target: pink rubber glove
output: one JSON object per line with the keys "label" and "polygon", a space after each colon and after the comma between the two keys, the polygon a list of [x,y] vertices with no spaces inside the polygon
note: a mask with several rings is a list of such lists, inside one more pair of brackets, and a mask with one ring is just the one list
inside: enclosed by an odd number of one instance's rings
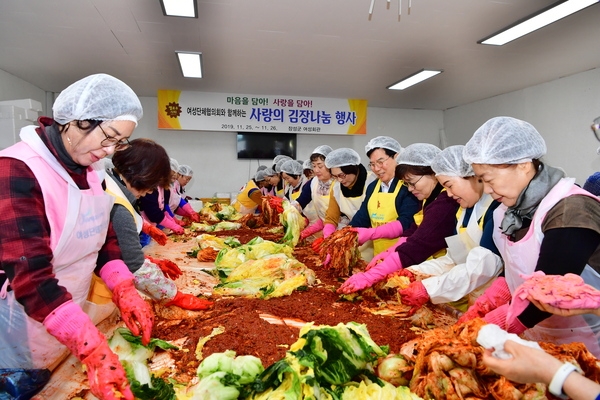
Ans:
{"label": "pink rubber glove", "polygon": [[394,251],[382,262],[368,271],[351,276],[337,291],[339,293],[347,294],[355,292],[371,286],[377,282],[381,281],[388,275],[403,268],[402,267],[398,252]]}
{"label": "pink rubber glove", "polygon": [[80,306],[70,300],[62,304],[48,315],[43,323],[49,333],[70,350],[86,367],[91,392],[101,400],[116,400],[121,399],[134,400],[125,372],[117,356],[109,347],[105,337],[94,325],[88,315],[84,313]]}
{"label": "pink rubber glove", "polygon": [[163,214],[165,215],[164,219],[158,224],[172,230],[174,233],[178,234],[182,234],[184,233],[184,229],[166,212]]}
{"label": "pink rubber glove", "polygon": [[527,328],[516,317],[507,327],[507,315],[509,304],[507,303],[496,308],[485,315],[484,320],[488,323],[498,325],[509,333],[520,334],[524,332]]}
{"label": "pink rubber glove", "polygon": [[326,238],[328,237],[336,231],[336,226],[332,224],[325,224],[323,228],[323,237]]}
{"label": "pink rubber glove", "polygon": [[199,222],[200,218],[197,212],[195,212],[189,203],[186,203],[182,206],[177,208],[175,212],[178,215],[190,218],[193,222]]}
{"label": "pink rubber glove", "polygon": [[399,220],[395,220],[382,225],[378,226],[374,228],[354,228],[358,233],[358,237],[359,245],[363,244],[369,240],[373,240],[385,238],[390,238],[388,239],[396,238],[401,236],[403,232],[403,228]]}
{"label": "pink rubber glove", "polygon": [[[491,311],[499,307],[508,303],[512,297],[504,277],[498,277],[463,315],[458,319],[457,324],[466,322],[478,317],[482,318]],[[504,320],[504,325],[507,323]]]}
{"label": "pink rubber glove", "polygon": [[402,303],[406,305],[411,305],[415,311],[429,301],[430,298],[425,287],[421,281],[414,281],[406,288],[398,291],[401,298]]}
{"label": "pink rubber glove", "polygon": [[300,240],[303,240],[312,235],[320,231],[324,228],[324,224],[322,220],[320,218],[316,221],[311,225],[310,225],[301,232],[300,236]]}
{"label": "pink rubber glove", "polygon": [[123,320],[132,333],[137,336],[141,333],[142,339],[142,344],[146,345],[149,343],[154,319],[154,315],[149,305],[141,298],[134,285],[134,277],[122,260],[114,260],[107,263],[100,271],[100,276],[107,286],[113,293],[112,300],[119,309]]}
{"label": "pink rubber glove", "polygon": [[368,271],[386,258],[393,252],[397,252],[397,248],[402,244],[407,241],[407,237],[401,237],[395,244],[391,246],[386,250],[380,253],[373,257],[374,258],[370,261],[364,271]]}
{"label": "pink rubber glove", "polygon": [[210,308],[214,302],[203,299],[197,297],[190,294],[186,294],[179,291],[178,290],[174,298],[168,302],[163,305],[170,306],[174,305],[184,309],[197,311],[200,310],[204,310]]}
{"label": "pink rubber glove", "polygon": [[148,221],[144,220],[143,222],[142,231],[148,235],[153,239],[160,245],[163,246],[167,243],[168,239],[165,233],[148,222]]}

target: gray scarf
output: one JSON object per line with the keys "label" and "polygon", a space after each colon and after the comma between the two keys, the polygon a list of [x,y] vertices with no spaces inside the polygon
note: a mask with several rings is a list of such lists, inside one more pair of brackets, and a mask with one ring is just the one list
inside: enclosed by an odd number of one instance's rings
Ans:
{"label": "gray scarf", "polygon": [[516,205],[508,208],[501,223],[501,231],[506,235],[511,236],[523,226],[523,218],[532,219],[534,213],[543,199],[565,174],[562,170],[548,166],[541,163],[538,172],[519,196]]}

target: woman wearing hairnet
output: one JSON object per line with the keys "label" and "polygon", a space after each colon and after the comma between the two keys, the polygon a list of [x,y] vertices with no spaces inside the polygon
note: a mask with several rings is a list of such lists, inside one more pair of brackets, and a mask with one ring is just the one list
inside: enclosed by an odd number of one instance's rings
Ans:
{"label": "woman wearing hairnet", "polygon": [[[500,204],[483,191],[483,182],[477,178],[470,165],[465,162],[462,157],[464,146],[456,145],[442,150],[435,158],[431,166],[439,183],[446,189],[447,194],[461,205],[456,215],[455,235],[445,238],[447,245],[447,255],[406,268],[410,271],[431,276],[420,281],[414,281],[405,289],[399,291],[402,303],[418,308],[430,300],[434,304],[456,302],[476,289],[487,283],[501,272],[503,263],[492,240],[493,222],[493,212]],[[461,310],[466,312],[466,304],[452,304]]]}
{"label": "woman wearing hairnet", "polygon": [[[169,208],[173,213],[172,218],[175,214],[180,216],[189,218],[193,222],[200,222],[200,215],[194,210],[185,198],[183,194],[183,188],[191,179],[192,171],[190,167],[185,165],[179,165],[176,161],[172,159],[175,163],[171,166],[176,169],[172,170],[171,181],[169,189],[170,192],[169,197]],[[182,171],[190,175],[182,175]],[[183,226],[185,224],[179,224]],[[178,222],[177,218],[175,221]]]}
{"label": "woman wearing hairnet", "polygon": [[360,230],[359,239],[360,246],[372,239],[375,255],[379,254],[395,243],[397,239],[386,239],[399,237],[402,231],[409,228],[414,221],[413,215],[420,210],[420,203],[416,197],[412,195],[406,187],[402,185],[402,180],[396,179],[395,170],[397,163],[397,158],[402,149],[400,145],[395,139],[385,136],[380,136],[370,140],[365,147],[365,151],[370,160],[369,166],[378,179],[368,186],[363,203],[350,222],[351,226],[361,228],[378,228]]}
{"label": "woman wearing hairnet", "polygon": [[301,163],[295,160],[287,160],[281,164],[281,177],[286,183],[285,193],[285,197],[289,200],[296,200],[300,196],[302,187],[306,182],[304,178],[303,172],[303,168]]}
{"label": "woman wearing hairnet", "polygon": [[309,220],[309,225],[301,232],[300,237],[303,240],[310,236],[321,232],[324,226],[324,221],[329,201],[330,188],[333,181],[330,171],[325,164],[326,157],[333,149],[327,145],[321,145],[314,149],[310,157],[315,177],[308,182],[310,183],[305,185],[300,196],[299,196],[295,205],[303,210],[308,209],[305,215]]}
{"label": "woman wearing hairnet", "polygon": [[[396,240],[401,235],[400,240],[383,252],[374,257],[368,265],[366,272],[353,275],[339,288],[338,292],[347,294],[369,287],[382,280],[388,275],[409,266],[421,263],[430,257],[440,257],[445,251],[446,245],[445,238],[453,234],[455,226],[455,217],[458,207],[458,203],[448,195],[444,188],[437,180],[434,172],[431,167],[435,158],[442,150],[431,144],[423,143],[418,143],[407,146],[398,157],[398,165],[396,169],[396,179],[403,180],[402,184],[418,199],[423,202],[422,209],[414,217],[414,222],[407,230],[401,230],[400,234],[387,232],[382,237]],[[366,234],[370,235],[374,231],[381,228],[366,229]],[[365,234],[365,229],[357,228],[360,236]]]}
{"label": "woman wearing hairnet", "polygon": [[250,180],[240,189],[240,193],[238,193],[236,200],[233,204],[234,208],[243,215],[255,213],[257,209],[262,203],[262,198],[263,194],[261,188],[264,184],[268,175],[272,170],[266,168],[257,170],[254,177]]}
{"label": "woman wearing hairnet", "polygon": [[142,115],[142,107],[135,93],[123,82],[105,73],[86,77],[72,84],[60,93],[53,105],[54,119],[43,117],[38,119],[39,127],[29,126],[21,129],[20,142],[0,152],[0,171],[3,189],[0,193],[0,212],[3,228],[0,232],[1,293],[0,300],[0,364],[1,368],[54,369],[69,351],[85,364],[92,393],[101,399],[133,398],[125,373],[116,355],[109,348],[106,339],[84,310],[93,273],[98,274],[113,293],[113,301],[120,310],[123,320],[136,336],[142,334],[143,343],[149,343],[153,322],[152,310],[135,289],[133,275],[122,260],[116,236],[109,219],[114,199],[104,192],[98,172],[103,166],[96,162],[130,145],[128,140]]}
{"label": "woman wearing hairnet", "polygon": [[111,211],[111,219],[122,253],[123,260],[133,274],[136,288],[154,300],[167,306],[175,305],[185,309],[200,310],[208,308],[212,303],[189,294],[185,294],[177,290],[175,283],[164,275],[174,280],[182,273],[176,264],[169,260],[155,259],[151,257],[145,257],[138,236],[142,228],[143,220],[134,208],[136,199],[158,187],[169,183],[171,175],[169,164],[169,158],[164,148],[150,139],[136,139],[131,142],[131,148],[115,153],[112,158],[113,168],[107,168],[105,178],[106,192],[115,197],[115,203]]}
{"label": "woman wearing hairnet", "polygon": [[462,322],[481,316],[489,323],[497,324],[512,333],[524,334],[527,339],[549,341],[560,344],[578,341],[583,342],[596,357],[600,357],[598,339],[600,332],[600,317],[593,315],[562,317],[549,314],[530,304],[521,312],[507,319],[507,312],[512,295],[528,276],[537,271],[542,271],[547,275],[563,275],[570,273],[580,275],[586,283],[600,289],[600,220],[600,203],[598,198],[575,185],[574,179],[565,177],[565,172],[539,161],[546,152],[546,144],[536,129],[530,123],[509,117],[497,117],[489,120],[480,127],[466,145],[463,154],[465,161],[471,164],[478,177],[483,180],[486,192],[503,204],[494,212],[494,240],[505,263],[504,272],[505,278],[499,276],[458,321]]}
{"label": "woman wearing hairnet", "polygon": [[193,176],[193,170],[190,166],[186,165],[180,165],[178,171],[177,178],[173,185],[179,195],[183,198],[188,200],[192,198],[185,196],[185,187],[191,180]]}
{"label": "woman wearing hairnet", "polygon": [[272,173],[267,179],[269,184],[272,186],[276,196],[281,198],[285,197],[286,189],[285,181],[282,178],[281,167],[285,162],[289,160],[294,160],[290,157],[285,155],[277,155],[273,161],[273,165],[271,169]]}

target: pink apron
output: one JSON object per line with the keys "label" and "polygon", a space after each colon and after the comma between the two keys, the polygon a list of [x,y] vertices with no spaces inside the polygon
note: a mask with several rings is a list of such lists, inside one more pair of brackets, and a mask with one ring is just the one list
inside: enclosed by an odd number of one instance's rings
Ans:
{"label": "pink apron", "polygon": [[[92,167],[88,167],[87,176],[90,189],[81,191],[45,146],[35,131],[34,125],[22,129],[20,134],[22,141],[11,147],[9,151],[0,151],[0,156],[16,158],[25,162],[34,173],[43,191],[47,217],[51,228],[50,246],[53,251],[53,270],[60,286],[65,287],[72,296],[74,302],[81,306],[85,304],[96,264],[98,252],[105,242],[113,199],[103,191],[97,174]],[[9,368],[47,368],[52,369],[68,354],[68,350],[46,331],[43,325],[27,316],[22,306],[16,300],[12,291],[0,303],[0,335],[3,339],[0,343],[0,367]]]}
{"label": "pink apron", "polygon": [[[544,236],[541,227],[547,212],[558,202],[562,199],[574,195],[586,195],[598,199],[592,195],[574,184],[574,178],[563,178],[552,189],[541,202],[532,220],[531,226],[524,238],[517,242],[513,242],[497,228],[492,236],[505,263],[505,271],[506,281],[512,294],[524,281],[521,275],[530,275],[535,271],[541,246]],[[525,332],[524,336],[530,340],[552,342],[558,344],[577,342],[583,342],[586,346],[596,357],[600,357],[600,346],[598,341],[600,330],[600,317],[593,315],[566,317],[552,316]],[[600,276],[588,264],[581,275],[586,283],[600,290]],[[499,227],[507,207],[501,204],[494,212],[494,225]]]}

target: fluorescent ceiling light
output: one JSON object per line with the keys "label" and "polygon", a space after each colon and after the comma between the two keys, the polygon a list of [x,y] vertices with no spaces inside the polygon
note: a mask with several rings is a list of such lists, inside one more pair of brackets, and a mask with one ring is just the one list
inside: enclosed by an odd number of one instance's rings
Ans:
{"label": "fluorescent ceiling light", "polygon": [[527,17],[494,34],[487,38],[481,40],[476,43],[491,45],[503,45],[520,37],[530,33],[552,23],[592,5],[598,3],[598,0],[562,0]]}
{"label": "fluorescent ceiling light", "polygon": [[188,17],[193,18],[197,18],[198,15],[197,10],[197,4],[196,0],[160,0],[161,5],[164,15],[169,16]]}
{"label": "fluorescent ceiling light", "polygon": [[409,87],[421,82],[434,76],[442,72],[442,70],[429,70],[423,69],[413,74],[390,86],[386,89],[397,90],[403,90]]}
{"label": "fluorescent ceiling light", "polygon": [[178,57],[182,73],[184,77],[193,78],[202,78],[202,62],[201,53],[193,52],[176,52]]}

